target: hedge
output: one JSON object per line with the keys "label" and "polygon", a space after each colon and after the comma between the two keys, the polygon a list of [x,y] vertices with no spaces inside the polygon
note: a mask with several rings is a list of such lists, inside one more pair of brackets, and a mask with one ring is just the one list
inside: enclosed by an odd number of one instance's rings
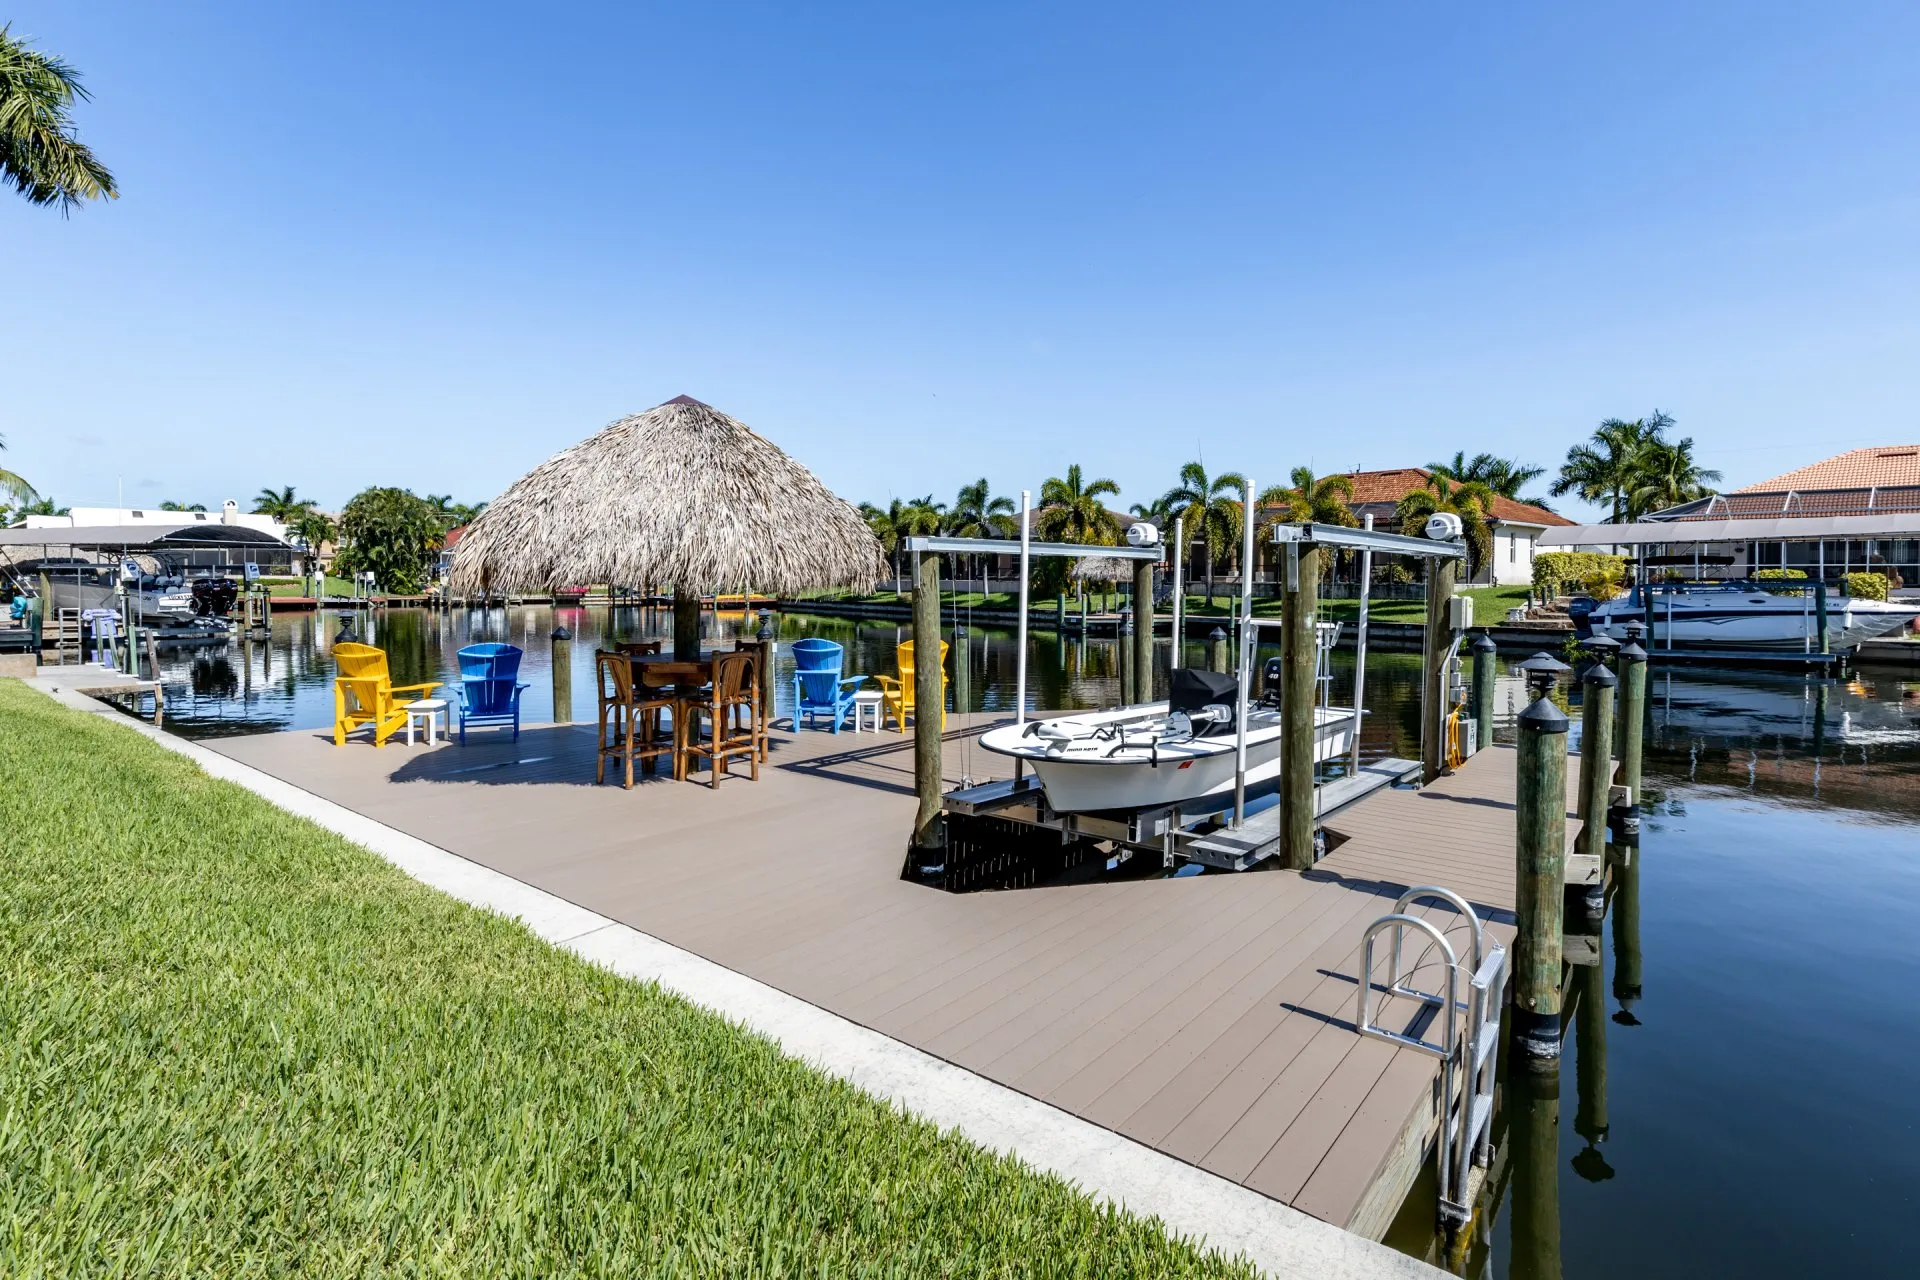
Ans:
{"label": "hedge", "polygon": [[1855,572],[1846,574],[1844,579],[1846,595],[1860,599],[1883,601],[1888,600],[1889,582],[1887,575],[1875,572]]}
{"label": "hedge", "polygon": [[1561,587],[1568,584],[1583,584],[1589,579],[1603,574],[1616,583],[1625,581],[1627,560],[1624,556],[1593,552],[1542,552],[1535,555],[1533,563],[1533,585],[1550,597],[1558,594]]}

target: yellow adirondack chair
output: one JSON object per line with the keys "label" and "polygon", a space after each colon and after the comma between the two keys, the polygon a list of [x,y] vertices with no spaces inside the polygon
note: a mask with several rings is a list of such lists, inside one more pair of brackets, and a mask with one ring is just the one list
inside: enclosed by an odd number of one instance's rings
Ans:
{"label": "yellow adirondack chair", "polygon": [[[885,714],[894,717],[900,733],[906,733],[906,717],[915,713],[915,686],[914,641],[905,641],[897,647],[897,676],[876,675],[871,677],[881,685]],[[948,655],[949,645],[943,640],[940,646],[941,673],[941,729],[945,729],[945,682],[944,663]]]}
{"label": "yellow adirondack chair", "polygon": [[349,733],[362,726],[371,726],[376,747],[407,724],[406,705],[439,687],[440,682],[391,686],[387,655],[382,649],[362,644],[345,642],[334,645],[333,653],[339,668],[335,684],[335,707],[334,742],[343,746]]}

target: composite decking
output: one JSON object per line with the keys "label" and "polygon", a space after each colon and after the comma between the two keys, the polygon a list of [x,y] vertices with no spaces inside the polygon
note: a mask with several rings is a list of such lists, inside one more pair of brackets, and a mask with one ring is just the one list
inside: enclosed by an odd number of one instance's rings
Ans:
{"label": "composite decking", "polygon": [[[1378,1238],[1405,1196],[1432,1122],[1435,1059],[1353,1032],[1359,934],[1409,884],[1447,884],[1490,912],[1505,937],[1513,903],[1512,752],[1495,748],[1423,791],[1382,791],[1327,822],[1345,840],[1310,873],[1270,871],[950,894],[901,879],[914,805],[912,739],[893,734],[778,733],[758,784],[737,777],[718,788],[644,777],[633,790],[595,785],[591,726],[527,728],[516,746],[500,731],[474,736],[471,746],[333,745],[325,731],[294,731],[209,741],[209,747],[314,793],[1334,1223]],[[955,717],[944,761],[950,783],[1004,775]],[[1390,1004],[1382,1021],[1411,1028],[1422,1009],[1407,1000]]]}

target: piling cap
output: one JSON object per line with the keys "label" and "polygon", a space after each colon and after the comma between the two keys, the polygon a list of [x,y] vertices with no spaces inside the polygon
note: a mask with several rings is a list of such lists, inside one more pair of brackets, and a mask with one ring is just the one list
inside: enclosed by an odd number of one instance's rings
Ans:
{"label": "piling cap", "polygon": [[1568,665],[1554,658],[1544,651],[1537,651],[1527,659],[1515,665],[1514,669],[1525,674],[1529,679],[1543,679],[1549,682],[1570,671]]}
{"label": "piling cap", "polygon": [[556,640],[571,640],[571,633],[565,625],[560,625],[555,627],[551,634],[551,639]]}
{"label": "piling cap", "polygon": [[1603,688],[1614,687],[1617,683],[1617,677],[1602,662],[1596,661],[1587,668],[1582,677],[1585,684],[1591,685]]}
{"label": "piling cap", "polygon": [[1618,657],[1621,661],[1636,663],[1647,661],[1647,653],[1638,643],[1631,639],[1619,652]]}
{"label": "piling cap", "polygon": [[1566,734],[1569,729],[1569,719],[1548,697],[1541,696],[1522,711],[1517,719],[1517,724],[1521,729],[1544,734]]}
{"label": "piling cap", "polygon": [[1216,641],[1223,640],[1227,638],[1226,632],[1220,626],[1216,625],[1212,630],[1209,636],[1209,640]]}
{"label": "piling cap", "polygon": [[1488,632],[1482,631],[1475,638],[1471,646],[1475,652],[1492,652],[1497,647]]}

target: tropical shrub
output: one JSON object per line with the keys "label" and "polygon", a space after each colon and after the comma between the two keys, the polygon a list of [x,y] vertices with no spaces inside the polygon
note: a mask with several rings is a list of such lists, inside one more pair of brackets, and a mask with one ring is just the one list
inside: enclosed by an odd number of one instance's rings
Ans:
{"label": "tropical shrub", "polygon": [[1602,602],[1613,599],[1623,593],[1623,588],[1615,571],[1608,569],[1602,569],[1591,574],[1580,581],[1583,592],[1594,599]]}
{"label": "tropical shrub", "polygon": [[1590,580],[1603,575],[1613,584],[1625,582],[1627,560],[1622,556],[1593,552],[1540,552],[1535,555],[1533,565],[1533,585],[1547,600],[1556,596],[1564,585],[1577,584],[1585,588]]}
{"label": "tropical shrub", "polygon": [[1883,601],[1888,600],[1889,582],[1887,575],[1876,572],[1853,572],[1845,575],[1845,589],[1848,596],[1860,599]]}
{"label": "tropical shrub", "polygon": [[1751,576],[1772,594],[1799,594],[1798,587],[1791,590],[1784,587],[1768,588],[1764,585],[1768,583],[1804,582],[1807,576],[1803,570],[1788,568],[1759,569]]}
{"label": "tropical shrub", "polygon": [[338,531],[342,544],[333,561],[333,572],[349,577],[370,569],[380,590],[393,594],[416,594],[424,589],[435,557],[445,542],[440,518],[432,505],[407,489],[377,487],[364,490],[350,501],[341,514]]}

